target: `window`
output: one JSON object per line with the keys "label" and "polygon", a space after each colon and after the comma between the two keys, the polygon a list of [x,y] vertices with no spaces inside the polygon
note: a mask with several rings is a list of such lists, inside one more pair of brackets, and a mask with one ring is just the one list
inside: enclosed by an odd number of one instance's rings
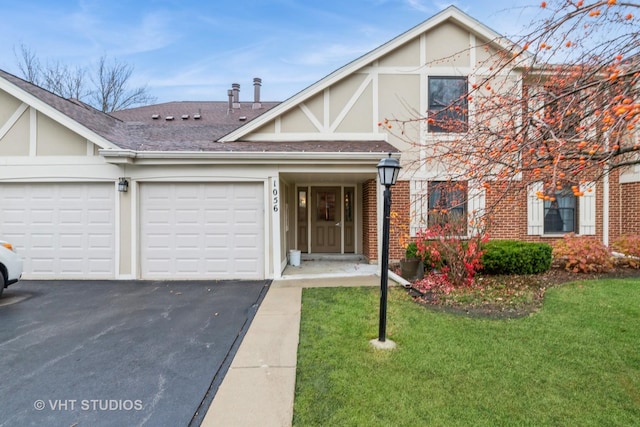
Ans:
{"label": "window", "polygon": [[548,200],[544,201],[544,233],[562,233],[577,232],[577,224],[578,212],[576,198],[571,190],[562,190],[555,193],[555,200],[551,201]]}
{"label": "window", "polygon": [[537,195],[545,190],[542,180],[528,185],[527,208],[527,235],[540,235],[572,232],[583,235],[595,235],[597,219],[596,200],[596,182],[587,182],[579,185],[580,191],[583,195],[575,198],[572,190],[561,190],[555,194],[556,203],[542,199]]}
{"label": "window", "polygon": [[574,138],[578,136],[578,129],[581,123],[580,112],[583,108],[580,101],[580,94],[562,94],[557,88],[549,87],[545,87],[546,94],[545,98],[544,115],[545,129],[543,129],[543,139],[561,138],[568,139]]}
{"label": "window", "polygon": [[466,132],[468,125],[467,86],[467,81],[466,77],[429,77],[428,84],[428,130],[431,132]]}
{"label": "window", "polygon": [[465,182],[443,181],[432,181],[428,183],[428,226],[439,225],[463,219],[466,221],[467,184]]}

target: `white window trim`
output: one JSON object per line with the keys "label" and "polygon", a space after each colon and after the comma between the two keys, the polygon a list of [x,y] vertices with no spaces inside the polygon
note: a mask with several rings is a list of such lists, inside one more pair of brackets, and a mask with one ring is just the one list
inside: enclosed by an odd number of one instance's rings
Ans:
{"label": "white window trim", "polygon": [[585,194],[579,197],[579,235],[596,235],[596,186],[595,182],[589,182],[584,184],[580,185],[580,191]]}
{"label": "white window trim", "polygon": [[426,228],[428,223],[428,184],[429,180],[410,180],[410,236],[415,237],[419,230]]}
{"label": "white window trim", "polygon": [[[596,235],[596,182],[589,182],[581,185],[579,190],[585,194],[578,198],[579,207],[578,208],[578,235]],[[528,185],[527,194],[527,227],[528,235],[549,236],[557,236],[565,233],[544,233],[544,203],[542,199],[538,198],[537,193],[543,191],[544,187],[542,181],[538,181]]]}
{"label": "white window trim", "polygon": [[[444,179],[428,179],[410,180],[410,236],[415,237],[420,229],[425,229],[428,224],[428,182],[441,181]],[[486,190],[480,186],[478,182],[472,181],[468,181],[467,194],[467,214],[469,218],[473,220],[474,226],[470,221],[468,225],[468,236],[475,235],[478,230],[477,223],[484,216],[486,205]]]}

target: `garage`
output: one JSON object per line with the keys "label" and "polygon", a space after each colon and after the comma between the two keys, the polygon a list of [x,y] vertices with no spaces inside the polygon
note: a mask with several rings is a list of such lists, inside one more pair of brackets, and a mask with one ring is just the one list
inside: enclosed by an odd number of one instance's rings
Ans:
{"label": "garage", "polygon": [[4,184],[0,185],[0,237],[14,244],[24,260],[24,279],[113,279],[115,275],[115,186],[111,183],[42,183]]}
{"label": "garage", "polygon": [[260,279],[265,278],[264,201],[264,183],[140,183],[140,271],[143,279]]}

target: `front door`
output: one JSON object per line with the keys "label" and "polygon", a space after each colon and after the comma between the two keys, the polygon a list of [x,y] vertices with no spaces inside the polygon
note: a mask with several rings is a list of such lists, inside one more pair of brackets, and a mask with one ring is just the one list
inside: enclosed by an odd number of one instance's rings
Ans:
{"label": "front door", "polygon": [[314,253],[341,253],[341,247],[342,226],[341,217],[341,187],[313,187],[311,190],[312,210],[310,211],[311,217],[311,251]]}

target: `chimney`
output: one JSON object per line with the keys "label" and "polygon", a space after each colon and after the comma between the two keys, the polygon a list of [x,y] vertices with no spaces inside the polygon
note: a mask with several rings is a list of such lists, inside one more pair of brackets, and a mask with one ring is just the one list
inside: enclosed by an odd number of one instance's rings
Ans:
{"label": "chimney", "polygon": [[240,88],[240,84],[236,83],[232,83],[233,99],[233,108],[240,108],[239,94]]}
{"label": "chimney", "polygon": [[262,108],[260,100],[261,78],[257,77],[253,79],[254,91],[254,102],[252,106],[252,109],[258,109]]}
{"label": "chimney", "polygon": [[231,114],[233,111],[233,92],[230,88],[227,92],[228,98],[228,114]]}

